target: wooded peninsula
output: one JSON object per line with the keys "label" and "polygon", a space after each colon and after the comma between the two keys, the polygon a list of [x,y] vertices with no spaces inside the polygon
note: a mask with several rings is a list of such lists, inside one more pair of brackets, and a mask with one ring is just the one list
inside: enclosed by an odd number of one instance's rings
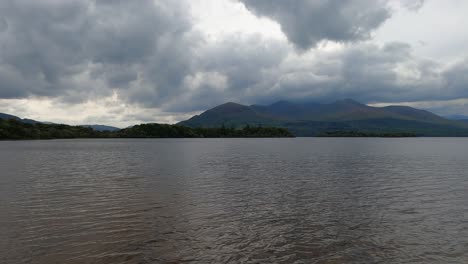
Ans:
{"label": "wooded peninsula", "polygon": [[227,128],[223,126],[219,128],[192,128],[178,125],[158,124],[142,124],[115,131],[97,131],[89,127],[64,125],[62,124],[26,123],[12,119],[0,119],[0,140],[49,139],[95,138],[255,138],[278,137],[295,137],[287,129],[271,127],[259,127],[247,126],[240,128]]}

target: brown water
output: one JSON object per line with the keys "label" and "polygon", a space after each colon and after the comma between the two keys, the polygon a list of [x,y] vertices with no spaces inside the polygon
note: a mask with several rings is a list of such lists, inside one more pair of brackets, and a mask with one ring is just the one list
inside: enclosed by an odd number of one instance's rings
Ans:
{"label": "brown water", "polygon": [[367,263],[468,263],[468,139],[434,138],[384,139],[298,138],[294,139],[162,139],[140,140],[72,140],[0,142],[0,263],[37,263],[42,264],[65,263]]}

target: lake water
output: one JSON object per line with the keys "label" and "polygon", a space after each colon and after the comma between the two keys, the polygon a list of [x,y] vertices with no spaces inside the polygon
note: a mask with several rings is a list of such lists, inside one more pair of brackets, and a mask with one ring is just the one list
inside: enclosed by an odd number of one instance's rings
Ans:
{"label": "lake water", "polygon": [[78,140],[0,142],[0,263],[10,264],[25,263],[51,264],[58,263],[287,263],[468,263],[468,138],[415,138],[393,139],[358,138],[296,138],[292,139],[202,139]]}

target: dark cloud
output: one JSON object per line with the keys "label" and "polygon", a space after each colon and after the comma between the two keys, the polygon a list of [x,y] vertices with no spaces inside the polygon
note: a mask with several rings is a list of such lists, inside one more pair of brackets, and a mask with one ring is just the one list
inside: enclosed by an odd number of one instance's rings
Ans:
{"label": "dark cloud", "polygon": [[[326,101],[349,97],[365,102],[389,102],[455,99],[468,96],[468,60],[463,60],[450,66],[415,56],[410,45],[396,42],[379,45],[363,40],[391,15],[384,1],[342,0],[318,1],[268,1],[242,0],[249,9],[278,21],[291,42],[304,50],[298,52],[285,40],[272,39],[258,34],[238,34],[224,35],[215,41],[207,39],[194,28],[186,1],[154,0],[87,0],[3,0],[0,5],[0,98],[27,98],[33,96],[57,98],[66,103],[75,103],[116,94],[121,101],[164,112],[188,112],[201,110],[228,101],[247,103],[270,103],[279,99]],[[345,43],[333,47],[309,48],[322,40],[332,40]]]}
{"label": "dark cloud", "polygon": [[449,67],[448,69],[442,72],[443,82],[439,91],[441,97],[447,97],[451,99],[454,99],[459,97],[464,98],[468,98],[468,57],[466,59],[458,62]]}
{"label": "dark cloud", "polygon": [[204,109],[208,106],[213,106],[227,100],[240,102],[257,98],[258,90],[268,89],[268,84],[276,78],[270,78],[270,74],[281,64],[291,50],[286,43],[256,35],[247,36],[233,35],[220,41],[208,44],[201,47],[194,52],[199,55],[193,60],[196,67],[190,75],[187,75],[182,86],[183,92],[176,96],[170,101],[163,105],[167,110],[176,111],[190,111]]}
{"label": "dark cloud", "polygon": [[381,46],[370,43],[362,43],[343,47],[337,50],[313,50],[306,54],[292,58],[286,58],[279,65],[271,63],[271,67],[256,71],[251,76],[258,76],[253,84],[241,86],[247,88],[237,95],[241,102],[268,103],[283,99],[309,101],[331,101],[341,98],[353,98],[365,103],[382,102],[395,102],[454,99],[468,96],[467,88],[468,82],[466,73],[468,69],[468,61],[462,61],[448,68],[444,65],[432,60],[424,59],[415,56],[410,45],[398,42],[393,42]]}
{"label": "dark cloud", "polygon": [[386,20],[390,17],[390,9],[386,6],[386,1],[380,0],[331,0],[327,1],[317,0],[300,0],[294,1],[272,0],[239,0],[250,10],[259,15],[268,17],[276,21],[280,24],[283,31],[291,42],[301,49],[308,49],[323,40],[330,40],[340,42],[344,42],[368,39],[372,31],[376,29]]}
{"label": "dark cloud", "polygon": [[0,18],[0,33],[6,31],[8,28],[8,24],[5,18],[1,17]]}
{"label": "dark cloud", "polygon": [[[56,97],[63,96],[67,100],[85,100],[84,95],[109,94],[114,89],[132,87],[131,82],[138,82],[140,77],[150,79],[161,78],[150,84],[154,90],[165,89],[173,86],[171,82],[176,74],[183,74],[184,71],[173,72],[163,76],[163,71],[180,70],[187,64],[183,57],[186,47],[179,47],[187,44],[186,35],[191,29],[191,21],[184,2],[142,0],[130,1],[102,0],[90,1],[72,0],[66,1],[44,0],[5,0],[0,3],[0,23],[9,26],[1,26],[0,41],[2,45],[2,52],[0,56],[0,98],[18,98],[30,96],[49,96]],[[161,75],[143,72],[150,68]]]}

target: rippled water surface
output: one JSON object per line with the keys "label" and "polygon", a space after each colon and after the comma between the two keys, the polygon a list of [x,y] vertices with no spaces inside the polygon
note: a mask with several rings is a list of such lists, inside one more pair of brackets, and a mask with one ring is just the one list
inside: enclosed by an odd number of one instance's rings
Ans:
{"label": "rippled water surface", "polygon": [[468,139],[435,138],[405,139],[298,138],[294,139],[160,139],[138,140],[71,140],[0,142],[0,263],[37,263],[42,264],[65,263],[360,263],[468,263]]}

